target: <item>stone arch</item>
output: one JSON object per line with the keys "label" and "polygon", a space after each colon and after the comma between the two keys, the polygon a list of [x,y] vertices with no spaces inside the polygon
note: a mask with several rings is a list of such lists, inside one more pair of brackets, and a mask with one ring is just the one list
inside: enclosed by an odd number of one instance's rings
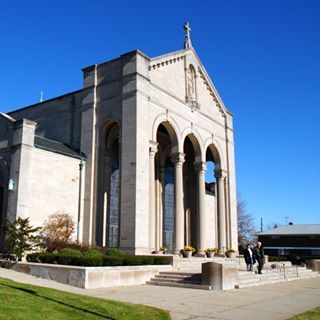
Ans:
{"label": "stone arch", "polygon": [[221,169],[225,170],[227,169],[225,163],[221,146],[220,146],[219,142],[211,138],[210,138],[208,139],[207,139],[204,145],[204,156],[206,157],[208,149],[209,149],[212,154],[215,164],[218,166],[217,169]]}
{"label": "stone arch", "polygon": [[168,117],[166,113],[162,113],[155,119],[152,130],[152,141],[157,141],[157,137],[158,129],[161,124],[165,127],[169,134],[172,146],[172,152],[177,152],[179,151],[180,141],[180,132],[178,128],[178,126],[173,118],[168,119]]}
{"label": "stone arch", "polygon": [[185,129],[182,135],[182,140],[184,144],[186,138],[188,137],[192,143],[195,153],[196,158],[195,161],[198,162],[204,161],[205,157],[205,155],[202,146],[202,141],[200,136],[196,130],[192,130],[191,132],[190,128],[186,128],[188,129]]}

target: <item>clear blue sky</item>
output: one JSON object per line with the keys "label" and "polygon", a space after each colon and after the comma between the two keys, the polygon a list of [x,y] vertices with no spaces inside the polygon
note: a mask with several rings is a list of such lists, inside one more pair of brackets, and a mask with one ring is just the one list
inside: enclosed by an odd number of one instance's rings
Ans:
{"label": "clear blue sky", "polygon": [[320,20],[320,0],[257,0],[157,1],[104,1],[93,0],[17,1],[1,1],[0,8],[0,54],[1,68],[0,111],[5,112],[38,102],[42,89],[47,99],[82,88],[82,67],[109,60],[133,49],[139,49],[151,57],[181,49],[184,38],[182,24],[189,19],[192,29],[192,43],[229,110],[234,113],[236,152],[237,188],[242,197],[247,203],[247,209],[254,215],[257,226],[262,216],[266,227],[273,223],[284,224],[286,216],[295,223],[320,223]]}

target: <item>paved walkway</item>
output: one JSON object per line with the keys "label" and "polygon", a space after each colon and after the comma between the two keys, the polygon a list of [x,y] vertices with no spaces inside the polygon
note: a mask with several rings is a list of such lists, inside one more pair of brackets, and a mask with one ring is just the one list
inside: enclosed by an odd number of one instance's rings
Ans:
{"label": "paved walkway", "polygon": [[0,268],[0,277],[31,284],[97,297],[141,304],[161,308],[169,311],[173,320],[245,320],[257,319],[262,320],[282,320],[316,307],[320,306],[320,278],[293,281],[286,283],[266,285],[259,287],[229,290],[224,292],[177,288],[150,286],[143,285],[139,286],[122,287],[101,289],[82,289],[39,278],[9,270]]}

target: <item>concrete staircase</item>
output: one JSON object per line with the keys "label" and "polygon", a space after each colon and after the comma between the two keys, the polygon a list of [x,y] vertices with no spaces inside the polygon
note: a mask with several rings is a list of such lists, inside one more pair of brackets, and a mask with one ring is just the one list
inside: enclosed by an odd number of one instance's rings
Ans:
{"label": "concrete staircase", "polygon": [[201,282],[201,273],[194,273],[182,272],[176,271],[178,272],[161,272],[149,281],[145,283],[151,285],[165,286],[174,287],[189,288],[207,290],[211,290],[211,287],[208,285],[202,285]]}
{"label": "concrete staircase", "polygon": [[[320,277],[320,273],[311,270],[301,266],[292,266],[290,262],[282,263],[276,263],[276,268],[272,270],[271,265],[273,263],[268,263],[265,267],[262,274],[257,274],[254,272],[249,272],[245,271],[245,264],[240,260],[236,260],[239,269],[237,282],[234,288],[240,288],[258,286],[268,284],[277,283],[302,279],[307,279],[316,277]],[[181,258],[175,270],[165,272],[161,272],[145,284],[153,285],[175,287],[189,288],[207,290],[211,290],[211,285],[203,285],[201,281],[201,267],[202,263],[213,261],[225,261],[230,259],[216,257],[212,258],[207,258],[194,257],[190,258]]]}
{"label": "concrete staircase", "polygon": [[302,279],[307,279],[317,277],[319,277],[320,275],[318,272],[313,272],[313,271],[300,266],[286,266],[285,268],[269,269],[269,268],[262,270],[263,274],[255,274],[254,272],[250,272],[239,270],[238,273],[238,282],[235,286],[235,288],[240,288],[258,286],[268,284],[284,282]]}
{"label": "concrete staircase", "polygon": [[[190,257],[192,258],[181,258],[177,267],[175,271],[161,272],[145,284],[163,286],[177,287],[198,289],[207,290],[211,290],[211,286],[207,285],[202,285],[201,280],[201,267],[202,263],[213,261],[213,258]],[[215,260],[218,258],[214,258]]]}

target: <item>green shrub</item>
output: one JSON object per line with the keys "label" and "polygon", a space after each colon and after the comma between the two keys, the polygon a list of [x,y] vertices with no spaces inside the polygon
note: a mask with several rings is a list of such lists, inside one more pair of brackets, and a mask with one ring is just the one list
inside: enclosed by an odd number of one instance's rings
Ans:
{"label": "green shrub", "polygon": [[117,256],[118,252],[114,252],[114,255],[104,255],[99,251],[95,249],[90,249],[84,252],[78,250],[67,248],[65,248],[57,253],[48,252],[36,253],[29,254],[27,257],[27,261],[32,262],[36,262],[52,264],[62,264],[66,265],[87,266],[121,266],[126,265],[130,266],[143,265],[170,265],[171,261],[170,257],[164,256],[137,256],[126,254],[120,252],[120,256]]}
{"label": "green shrub", "polygon": [[170,265],[171,263],[171,258],[169,257],[165,257],[155,256],[154,259],[153,264],[156,265]]}
{"label": "green shrub", "polygon": [[31,253],[33,254],[28,254],[26,258],[27,261],[30,262],[41,262],[40,259],[39,255],[41,254],[39,253]]}
{"label": "green shrub", "polygon": [[140,256],[142,261],[142,264],[145,265],[153,265],[154,263],[154,257],[152,256]]}
{"label": "green shrub", "polygon": [[57,263],[57,253],[48,253],[44,252],[46,253],[41,253],[39,257],[39,259],[40,259],[42,263],[55,264]]}
{"label": "green shrub", "polygon": [[103,254],[99,251],[95,249],[90,249],[82,253],[82,265],[85,266],[101,266],[103,262]]}
{"label": "green shrub", "polygon": [[126,256],[126,254],[119,250],[115,248],[108,248],[105,254],[107,255],[105,256],[121,257]]}
{"label": "green shrub", "polygon": [[68,248],[64,248],[56,254],[54,254],[56,263],[66,265],[81,265],[82,263],[82,254],[80,250]]}
{"label": "green shrub", "polygon": [[105,255],[104,257],[103,255],[103,261],[102,265],[105,266],[122,266],[124,264],[124,260],[123,257],[114,257]]}
{"label": "green shrub", "polygon": [[134,265],[138,265],[140,264],[136,262],[140,259],[135,256],[131,255],[126,255],[123,261],[123,265],[128,266]]}

